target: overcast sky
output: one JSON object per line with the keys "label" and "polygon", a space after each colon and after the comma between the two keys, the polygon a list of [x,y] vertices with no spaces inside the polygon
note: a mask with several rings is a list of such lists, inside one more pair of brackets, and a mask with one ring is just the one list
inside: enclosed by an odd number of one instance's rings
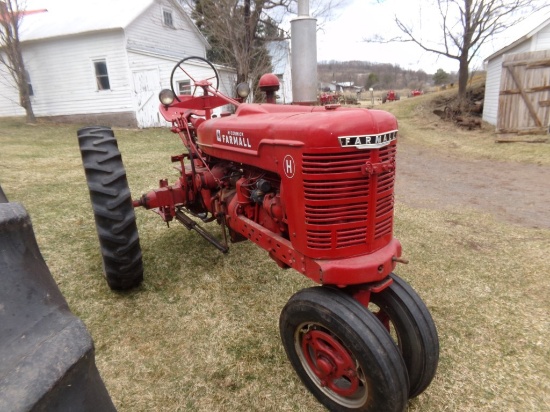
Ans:
{"label": "overcast sky", "polygon": [[[405,69],[417,70],[421,69],[429,73],[433,73],[441,68],[448,72],[458,71],[458,61],[424,51],[413,43],[401,43],[383,44],[367,43],[362,40],[377,35],[391,37],[399,34],[394,22],[394,16],[396,12],[401,16],[410,18],[424,34],[425,38],[439,38],[441,31],[439,27],[440,21],[436,10],[425,7],[419,7],[419,0],[386,0],[383,5],[374,5],[371,0],[348,0],[346,5],[334,13],[332,21],[326,22],[317,34],[317,53],[318,61],[331,60],[345,61],[350,60],[359,60],[383,63],[397,64]],[[502,35],[491,44],[486,44],[471,69],[482,68],[483,60],[496,51],[522,36],[532,29],[550,15],[541,15],[530,18],[535,22],[528,23],[509,31],[506,35]]]}

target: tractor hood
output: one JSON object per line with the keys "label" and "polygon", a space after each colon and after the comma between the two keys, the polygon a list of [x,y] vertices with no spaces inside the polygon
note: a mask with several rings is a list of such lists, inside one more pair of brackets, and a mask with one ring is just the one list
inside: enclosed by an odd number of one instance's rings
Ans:
{"label": "tractor hood", "polygon": [[[198,144],[206,154],[232,161],[255,164],[254,158],[258,158],[257,167],[270,167],[264,163],[259,163],[259,158],[264,150],[277,148],[277,151],[286,149],[299,148],[303,151],[333,151],[371,149],[383,147],[395,140],[397,135],[397,122],[394,116],[385,111],[329,106],[288,106],[269,104],[241,104],[234,115],[210,119],[202,123],[198,128]],[[276,165],[271,170],[277,170]]]}

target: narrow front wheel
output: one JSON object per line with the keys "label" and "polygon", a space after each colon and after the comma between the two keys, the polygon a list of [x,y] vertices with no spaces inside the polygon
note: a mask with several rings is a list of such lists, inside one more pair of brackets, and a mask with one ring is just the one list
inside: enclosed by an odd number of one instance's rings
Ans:
{"label": "narrow front wheel", "polygon": [[388,287],[379,293],[372,293],[369,308],[382,323],[395,340],[406,364],[410,383],[409,398],[416,397],[428,387],[436,373],[439,357],[439,343],[436,327],[428,309],[414,289],[398,276],[392,273],[393,283]]}
{"label": "narrow front wheel", "polygon": [[297,374],[305,385],[319,401],[331,411],[382,411],[386,412],[403,411],[407,405],[408,380],[405,366],[396,346],[387,332],[378,320],[367,310],[351,297],[338,290],[326,287],[315,287],[300,291],[292,297],[282,311],[280,319],[280,330],[282,341],[288,357]]}

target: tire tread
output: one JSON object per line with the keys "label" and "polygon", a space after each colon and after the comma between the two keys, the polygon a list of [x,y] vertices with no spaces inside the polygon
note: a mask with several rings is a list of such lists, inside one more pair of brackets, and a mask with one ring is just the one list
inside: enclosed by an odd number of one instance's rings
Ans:
{"label": "tire tread", "polygon": [[89,127],[78,130],[78,139],[95,220],[104,267],[104,274],[110,289],[129,289],[137,286],[143,281],[143,270],[142,255],[131,196],[122,160],[113,131],[105,127]]}
{"label": "tire tread", "polygon": [[402,337],[410,347],[404,355],[409,375],[410,384],[409,397],[413,398],[422,393],[429,385],[435,376],[439,358],[439,341],[436,327],[432,317],[426,305],[410,285],[397,275],[392,273],[393,284],[380,293],[372,295],[371,300],[386,312],[400,312],[402,319],[398,320],[403,324],[405,330],[401,333],[407,335]]}

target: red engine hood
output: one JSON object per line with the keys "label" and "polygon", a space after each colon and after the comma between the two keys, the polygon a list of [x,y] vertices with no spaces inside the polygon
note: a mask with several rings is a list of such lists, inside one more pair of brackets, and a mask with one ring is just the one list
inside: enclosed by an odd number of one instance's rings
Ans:
{"label": "red engine hood", "polygon": [[204,152],[212,156],[243,163],[247,163],[276,171],[276,165],[270,166],[268,162],[259,163],[261,154],[264,150],[276,147],[280,149],[301,148],[306,151],[332,148],[341,150],[345,147],[354,146],[360,148],[369,148],[371,143],[375,143],[375,138],[388,133],[391,139],[395,139],[395,133],[391,134],[397,130],[397,122],[394,116],[385,111],[356,108],[332,108],[325,106],[289,106],[269,104],[242,104],[234,115],[207,120],[198,127],[198,143]]}

